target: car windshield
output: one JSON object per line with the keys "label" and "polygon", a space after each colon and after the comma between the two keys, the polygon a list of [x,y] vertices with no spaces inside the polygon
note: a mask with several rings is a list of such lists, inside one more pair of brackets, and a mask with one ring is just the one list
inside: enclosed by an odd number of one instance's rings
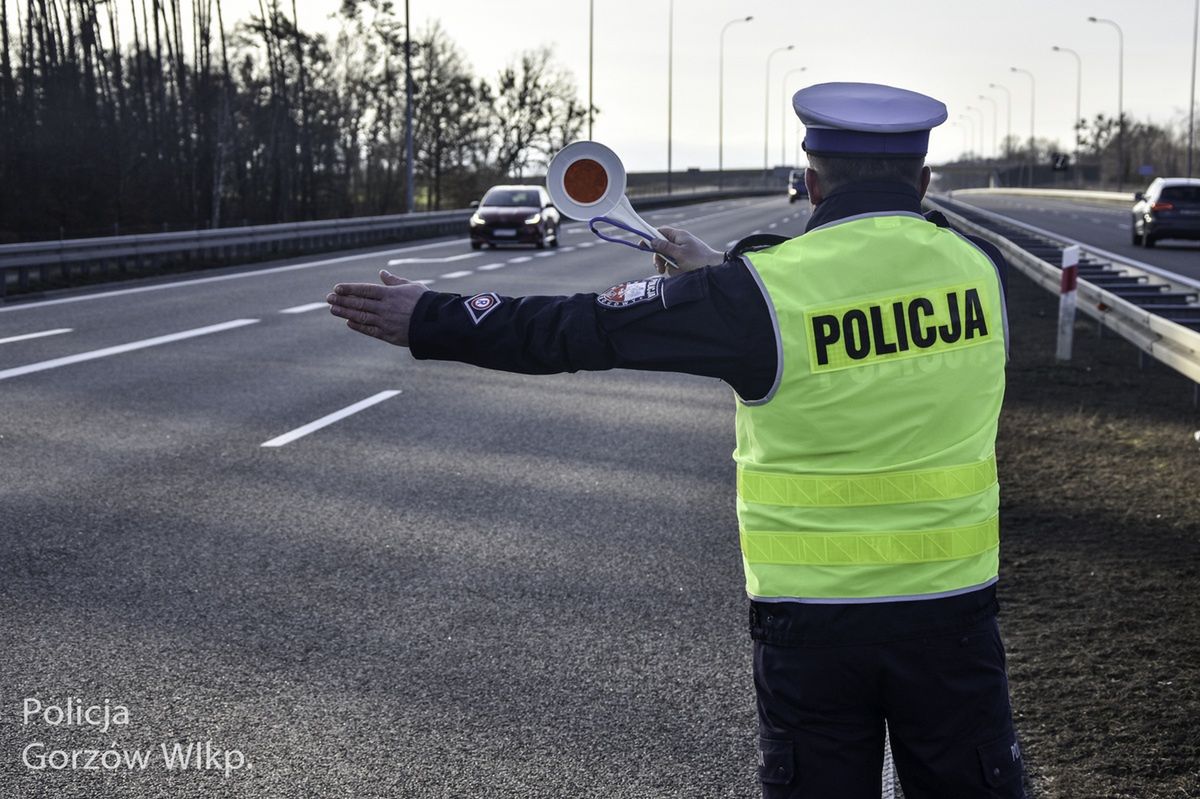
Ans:
{"label": "car windshield", "polygon": [[1200,186],[1169,186],[1163,188],[1160,198],[1163,201],[1200,203]]}
{"label": "car windshield", "polygon": [[493,189],[486,194],[480,205],[487,206],[536,207],[540,205],[538,193],[534,190],[500,189]]}

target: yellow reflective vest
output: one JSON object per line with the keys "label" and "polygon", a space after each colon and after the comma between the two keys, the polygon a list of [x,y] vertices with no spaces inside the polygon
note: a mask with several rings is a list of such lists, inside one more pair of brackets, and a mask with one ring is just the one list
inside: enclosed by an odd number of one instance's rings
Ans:
{"label": "yellow reflective vest", "polygon": [[905,211],[852,217],[744,257],[762,289],[776,327],[779,350],[777,379],[769,395],[756,402],[739,402],[736,416],[738,517],[748,594],[755,599],[848,602],[933,598],[963,593],[995,582],[998,568],[998,490],[994,446],[1004,387],[1006,325],[1003,292],[995,264],[969,240]]}

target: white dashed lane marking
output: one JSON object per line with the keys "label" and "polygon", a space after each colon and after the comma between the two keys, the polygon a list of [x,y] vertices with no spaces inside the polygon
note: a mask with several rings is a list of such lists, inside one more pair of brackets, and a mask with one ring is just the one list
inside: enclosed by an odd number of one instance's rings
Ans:
{"label": "white dashed lane marking", "polygon": [[464,271],[457,271],[443,274],[438,277],[444,279],[456,279],[468,276],[473,273],[469,270]]}
{"label": "white dashed lane marking", "polygon": [[106,357],[233,329],[257,323],[259,319],[238,319],[224,323],[193,329],[72,355],[3,370],[0,370],[0,380],[6,379]]}
{"label": "white dashed lane marking", "polygon": [[458,261],[481,256],[484,253],[478,252],[470,252],[456,255],[437,258],[405,258],[388,260],[387,265],[392,266],[406,264],[439,263],[446,263]]}
{"label": "white dashed lane marking", "polygon": [[402,393],[398,390],[386,390],[332,413],[311,422],[261,444],[262,447],[281,447],[304,436],[397,395]]}
{"label": "white dashed lane marking", "polygon": [[527,262],[531,260],[531,256],[521,256],[517,257],[508,259],[508,263],[515,264]]}
{"label": "white dashed lane marking", "polygon": [[553,251],[543,252],[536,255],[535,257],[540,258],[544,258],[553,256],[557,254],[557,253]]}
{"label": "white dashed lane marking", "polygon": [[[61,328],[26,334],[12,336],[0,339],[0,344],[5,344],[68,333],[73,331],[71,328]],[[325,303],[319,303],[321,306]]]}
{"label": "white dashed lane marking", "polygon": [[477,271],[490,271],[500,269],[506,266],[506,264],[502,262],[493,263],[482,265],[477,268]]}

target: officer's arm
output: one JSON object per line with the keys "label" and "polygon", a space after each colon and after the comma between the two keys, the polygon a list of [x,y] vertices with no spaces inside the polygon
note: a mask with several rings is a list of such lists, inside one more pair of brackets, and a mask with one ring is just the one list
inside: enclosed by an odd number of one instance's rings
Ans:
{"label": "officer's arm", "polygon": [[774,332],[764,298],[744,265],[739,259],[670,278],[654,277],[617,286],[600,295],[506,297],[490,293],[468,297],[431,291],[421,295],[414,310],[408,338],[415,358],[452,360],[505,371],[539,374],[620,368],[678,372],[719,378],[730,384],[744,399],[755,399],[765,395],[774,381],[776,368]]}

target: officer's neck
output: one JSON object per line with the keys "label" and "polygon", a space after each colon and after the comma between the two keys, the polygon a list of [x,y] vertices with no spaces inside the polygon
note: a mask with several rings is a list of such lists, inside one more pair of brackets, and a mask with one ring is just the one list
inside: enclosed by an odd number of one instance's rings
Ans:
{"label": "officer's neck", "polygon": [[806,231],[849,217],[862,214],[898,211],[921,213],[921,199],[917,188],[902,181],[882,181],[860,181],[840,187],[827,195],[815,207],[806,227]]}

